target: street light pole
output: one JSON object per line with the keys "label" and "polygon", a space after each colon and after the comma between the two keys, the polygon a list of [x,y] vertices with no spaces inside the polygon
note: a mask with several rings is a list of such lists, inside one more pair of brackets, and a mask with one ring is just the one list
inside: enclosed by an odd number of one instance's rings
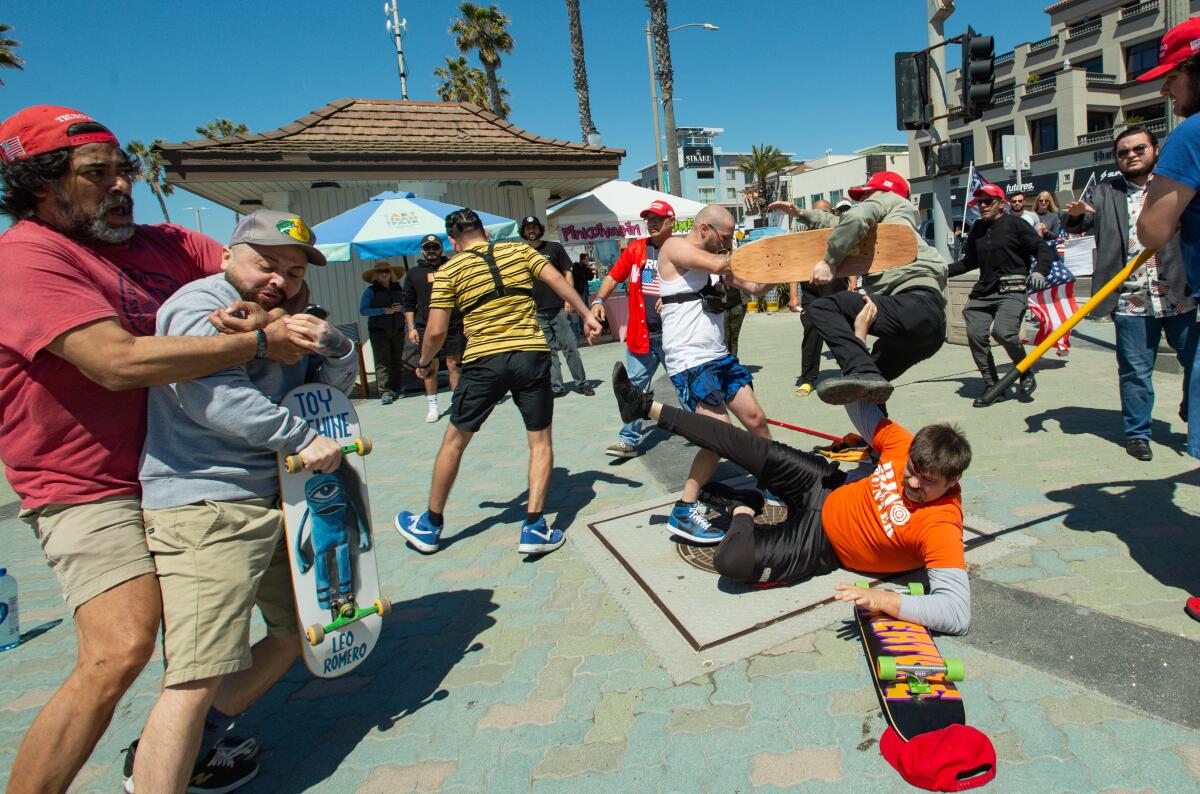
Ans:
{"label": "street light pole", "polygon": [[954,11],[953,0],[927,0],[928,42],[930,49],[928,57],[929,67],[928,81],[933,120],[930,129],[931,144],[930,159],[933,163],[934,176],[930,183],[933,193],[933,207],[932,212],[934,245],[945,261],[952,261],[949,245],[951,230],[949,220],[951,212],[951,196],[948,176],[937,173],[936,158],[937,147],[948,139],[947,100],[947,89],[944,64],[944,22]]}
{"label": "street light pole", "polygon": [[406,84],[406,71],[402,46],[402,33],[407,29],[407,20],[399,17],[397,5],[399,0],[390,0],[390,2],[385,2],[384,13],[388,17],[386,26],[389,33],[393,34],[397,57],[402,99],[407,102],[408,98]]}
{"label": "street light pole", "polygon": [[[656,171],[658,183],[658,189],[663,192],[667,192],[664,182],[661,125],[659,113],[659,105],[654,63],[654,51],[649,21],[645,29],[648,60],[648,70],[649,74],[656,159]],[[720,27],[707,23],[688,23],[667,29],[667,34],[689,27],[700,27],[706,30],[717,31]]]}
{"label": "street light pole", "polygon": [[199,207],[186,207],[184,211],[194,211],[197,225],[197,231],[203,235],[203,229],[201,215],[200,213],[209,209],[210,208],[201,206]]}

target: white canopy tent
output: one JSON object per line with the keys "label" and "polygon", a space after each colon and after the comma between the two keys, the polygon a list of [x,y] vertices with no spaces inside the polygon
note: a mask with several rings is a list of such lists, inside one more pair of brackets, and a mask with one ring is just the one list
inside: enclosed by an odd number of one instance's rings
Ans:
{"label": "white canopy tent", "polygon": [[692,226],[694,217],[705,205],[695,201],[636,186],[627,182],[613,180],[592,191],[580,195],[550,209],[548,213],[548,236],[557,238],[565,245],[576,246],[608,240],[631,239],[647,236],[648,232],[640,213],[656,200],[665,201],[676,211],[675,233],[687,232]]}

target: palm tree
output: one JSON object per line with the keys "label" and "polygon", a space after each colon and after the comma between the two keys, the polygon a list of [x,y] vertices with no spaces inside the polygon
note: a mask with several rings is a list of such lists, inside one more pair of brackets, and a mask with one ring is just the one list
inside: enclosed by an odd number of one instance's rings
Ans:
{"label": "palm tree", "polygon": [[173,186],[165,181],[165,162],[157,148],[162,143],[162,139],[154,139],[148,147],[138,140],[132,140],[127,143],[125,150],[128,154],[140,160],[143,167],[136,178],[145,181],[158,201],[165,221],[170,223],[169,213],[165,201],[165,196],[173,194]]}
{"label": "palm tree", "polygon": [[195,128],[196,132],[206,138],[213,139],[247,133],[249,129],[246,124],[232,122],[231,120],[223,118],[218,118],[206,124]]}
{"label": "palm tree", "polygon": [[[443,82],[436,89],[436,93],[444,102],[469,102],[485,108],[490,106],[489,88],[487,78],[483,70],[469,66],[465,58],[461,56],[455,59],[447,57],[445,66],[434,68],[434,76]],[[501,106],[505,116],[510,112],[510,108],[504,98],[511,94],[503,87],[504,79],[497,79],[500,86]]]}
{"label": "palm tree", "polygon": [[584,53],[584,43],[581,24],[579,0],[565,0],[568,16],[574,76],[583,142],[587,143],[590,135],[597,132],[591,116],[589,90]]}
{"label": "palm tree", "polygon": [[656,77],[660,87],[666,133],[669,193],[680,196],[680,170],[678,151],[678,141],[673,104],[673,71],[671,59],[667,17],[667,0],[645,0],[650,13],[650,29],[653,36],[656,52]]}
{"label": "palm tree", "polygon": [[[19,70],[23,70],[25,60],[13,52],[13,48],[19,47],[21,42],[7,37],[6,35],[12,28],[9,24],[0,23],[0,68],[10,68]],[[0,79],[0,86],[5,85]]]}
{"label": "palm tree", "polygon": [[765,218],[767,206],[769,202],[767,180],[776,173],[792,165],[790,160],[777,146],[764,144],[760,147],[752,145],[752,152],[748,155],[742,155],[735,163],[735,167],[757,182],[757,195],[758,213],[760,218]]}
{"label": "palm tree", "polygon": [[502,118],[507,118],[507,110],[503,101],[497,71],[501,64],[500,55],[511,53],[515,42],[506,27],[512,20],[495,5],[485,8],[464,1],[459,8],[462,17],[453,20],[449,33],[456,37],[455,43],[460,53],[466,54],[475,49],[486,73],[490,99],[490,110]]}

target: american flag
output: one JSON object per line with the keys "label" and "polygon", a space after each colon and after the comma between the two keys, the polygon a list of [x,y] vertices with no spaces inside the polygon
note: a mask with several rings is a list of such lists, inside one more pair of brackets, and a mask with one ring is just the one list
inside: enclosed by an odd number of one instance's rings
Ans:
{"label": "american flag", "polygon": [[15,136],[10,138],[0,141],[0,154],[5,162],[11,162],[21,157],[25,156],[25,151],[19,138]]}
{"label": "american flag", "polygon": [[977,200],[973,197],[975,191],[989,184],[974,167],[973,161],[970,166],[966,190],[966,207],[964,215],[964,222],[973,222],[981,217],[980,211],[977,205]]}
{"label": "american flag", "polygon": [[1083,190],[1080,195],[1080,200],[1094,207],[1093,200],[1094,191],[1097,184],[1096,174],[1092,173]]}
{"label": "american flag", "polygon": [[[1031,312],[1037,320],[1039,327],[1034,341],[1035,345],[1039,344],[1078,310],[1078,306],[1074,292],[1075,276],[1066,268],[1061,259],[1056,258],[1048,275],[1045,289],[1028,292],[1028,304]],[[1054,344],[1058,356],[1065,356],[1069,353],[1070,337],[1068,332]]]}

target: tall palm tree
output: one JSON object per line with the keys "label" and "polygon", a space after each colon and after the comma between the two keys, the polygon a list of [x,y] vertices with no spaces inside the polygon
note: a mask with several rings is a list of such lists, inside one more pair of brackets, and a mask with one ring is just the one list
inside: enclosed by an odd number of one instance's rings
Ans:
{"label": "tall palm tree", "polygon": [[169,213],[165,201],[165,196],[173,194],[173,186],[165,181],[165,162],[156,148],[159,144],[163,143],[162,139],[154,139],[148,146],[137,140],[130,140],[125,147],[125,151],[130,155],[139,159],[142,165],[141,171],[136,178],[145,181],[158,201],[165,221],[170,223]]}
{"label": "tall palm tree", "polygon": [[759,218],[765,218],[769,200],[767,182],[772,175],[792,165],[791,161],[777,146],[765,144],[761,146],[753,146],[750,154],[741,156],[735,163],[734,167],[740,170],[757,183],[757,201]]}
{"label": "tall palm tree", "polygon": [[459,9],[462,16],[453,21],[449,33],[456,37],[455,42],[460,53],[466,54],[475,50],[486,73],[490,99],[490,110],[502,118],[507,118],[507,110],[503,101],[497,71],[501,64],[501,54],[511,53],[515,42],[506,27],[512,20],[495,5],[485,8],[464,1]]}
{"label": "tall palm tree", "polygon": [[581,125],[582,141],[587,144],[589,135],[597,132],[591,116],[589,91],[584,52],[584,43],[581,24],[579,0],[564,0],[567,7],[575,85]]}
{"label": "tall palm tree", "polygon": [[[25,60],[13,52],[13,49],[20,46],[21,42],[14,39],[8,38],[6,34],[12,29],[9,24],[0,23],[0,68],[10,68],[19,70],[23,70]],[[5,85],[0,79],[0,86]]]}
{"label": "tall palm tree", "polygon": [[247,125],[240,123],[236,123],[228,119],[222,118],[218,118],[206,124],[195,128],[196,132],[206,138],[213,139],[246,133],[250,130]]}
{"label": "tall palm tree", "polygon": [[[483,70],[469,66],[465,58],[461,56],[455,59],[447,57],[445,65],[434,69],[433,75],[443,82],[436,89],[436,93],[444,102],[469,102],[485,108],[490,106],[489,88],[487,78]],[[504,80],[499,78],[501,105],[505,116],[511,110],[504,98],[510,95],[508,90],[503,87]]]}
{"label": "tall palm tree", "polygon": [[680,195],[680,168],[678,151],[679,145],[673,103],[673,71],[671,59],[667,17],[667,0],[645,0],[650,14],[650,29],[653,36],[656,52],[656,76],[660,88],[666,134],[669,192],[674,195]]}

